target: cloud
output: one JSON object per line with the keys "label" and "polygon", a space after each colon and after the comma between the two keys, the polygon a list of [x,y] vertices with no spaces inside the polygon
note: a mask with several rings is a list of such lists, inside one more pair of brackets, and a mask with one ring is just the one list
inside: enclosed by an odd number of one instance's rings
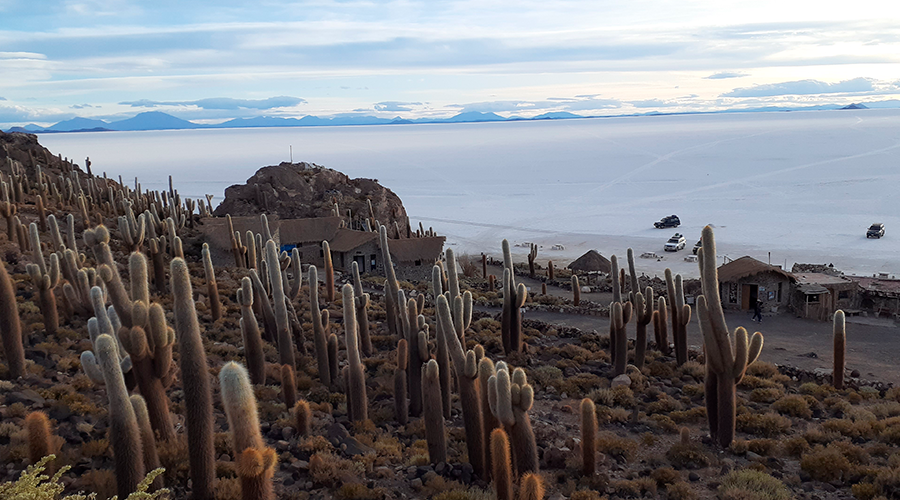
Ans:
{"label": "cloud", "polygon": [[1,96],[0,97],[0,101],[6,101],[7,99]]}
{"label": "cloud", "polygon": [[721,94],[721,97],[767,97],[789,95],[808,95],[842,93],[863,93],[875,90],[872,79],[860,77],[835,83],[829,83],[816,80],[803,80],[771,84],[756,85],[751,87],[737,88],[727,93]]}
{"label": "cloud", "polygon": [[162,106],[179,106],[183,107],[194,106],[204,109],[211,110],[226,110],[249,109],[264,110],[287,107],[292,107],[301,104],[305,104],[307,101],[301,98],[284,96],[279,96],[259,100],[224,98],[209,98],[191,101],[157,101],[145,99],[121,102],[119,104],[134,107],[145,107],[150,108]]}
{"label": "cloud", "polygon": [[629,103],[638,108],[655,108],[670,107],[677,106],[678,103],[670,101],[666,101],[658,99],[650,99],[648,100],[629,101]]}
{"label": "cloud", "polygon": [[387,101],[382,102],[373,104],[376,111],[382,111],[395,112],[406,111],[412,111],[412,106],[420,106],[423,104],[420,102],[409,102]]}
{"label": "cloud", "polygon": [[748,73],[739,72],[735,72],[721,71],[708,76],[703,79],[714,79],[712,80],[721,79],[737,78],[749,76]]}
{"label": "cloud", "polygon": [[96,107],[89,104],[78,104],[70,106],[70,108],[75,109],[79,109],[92,108]]}

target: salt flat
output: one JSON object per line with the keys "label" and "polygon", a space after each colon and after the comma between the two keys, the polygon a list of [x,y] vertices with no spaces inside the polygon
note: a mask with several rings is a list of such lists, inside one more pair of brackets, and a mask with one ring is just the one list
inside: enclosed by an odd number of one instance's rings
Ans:
{"label": "salt flat", "polygon": [[[832,263],[842,270],[866,274],[881,272],[900,275],[900,217],[897,210],[900,193],[900,110],[844,110],[808,112],[657,116],[495,123],[56,134],[41,135],[40,141],[52,151],[80,160],[90,155],[95,173],[104,170],[132,182],[137,175],[145,188],[162,189],[170,172],[185,196],[197,197],[210,192],[220,200],[227,185],[244,182],[257,168],[287,160],[292,145],[294,161],[310,161],[359,177],[375,178],[400,195],[414,223],[432,226],[460,253],[499,253],[500,239],[507,238],[513,243],[533,242],[543,245],[538,259],[566,263],[592,247],[605,255],[653,251],[665,257],[662,261],[639,259],[638,267],[648,274],[660,274],[665,267],[694,277],[697,265],[683,261],[705,224],[715,225],[720,254],[733,258],[747,255],[790,268],[793,262]],[[679,214],[688,249],[669,255],[661,249],[675,229],[655,230],[651,223],[668,214]],[[865,229],[873,222],[884,222],[887,235],[879,241],[865,238]],[[557,243],[566,250],[550,250]]]}

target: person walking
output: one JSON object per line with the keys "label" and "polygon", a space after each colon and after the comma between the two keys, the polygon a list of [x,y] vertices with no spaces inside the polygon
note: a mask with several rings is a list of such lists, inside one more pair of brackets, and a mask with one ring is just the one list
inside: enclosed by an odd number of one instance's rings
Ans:
{"label": "person walking", "polygon": [[754,310],[754,314],[752,318],[753,321],[758,321],[760,324],[762,319],[761,313],[762,311],[762,302],[758,300],[755,303]]}

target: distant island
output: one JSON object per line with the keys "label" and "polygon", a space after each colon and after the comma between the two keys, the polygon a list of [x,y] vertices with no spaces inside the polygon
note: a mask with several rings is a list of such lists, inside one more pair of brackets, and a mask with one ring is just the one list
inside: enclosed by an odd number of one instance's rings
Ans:
{"label": "distant island", "polygon": [[[288,118],[269,116],[261,116],[249,118],[237,118],[216,124],[199,124],[158,111],[142,112],[131,118],[109,122],[102,120],[78,117],[63,121],[48,127],[31,124],[21,127],[12,127],[5,132],[24,132],[33,134],[75,132],[133,131],[239,128],[285,127],[384,125],[442,123],[467,123],[553,120],[587,118],[603,118],[617,116],[655,116],[689,114],[709,114],[754,112],[870,109],[863,104],[854,103],[849,105],[819,105],[799,107],[770,106],[748,109],[734,109],[698,112],[665,112],[653,111],[628,115],[585,116],[567,112],[549,112],[532,117],[522,117],[516,116],[504,117],[492,112],[468,111],[446,118],[384,118],[361,114],[351,114],[323,117],[308,115],[301,118]],[[878,108],[897,107],[898,101],[883,101]]]}

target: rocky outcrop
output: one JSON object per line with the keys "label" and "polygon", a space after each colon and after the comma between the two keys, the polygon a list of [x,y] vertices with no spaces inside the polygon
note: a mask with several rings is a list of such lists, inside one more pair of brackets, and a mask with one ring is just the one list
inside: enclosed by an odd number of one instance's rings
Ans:
{"label": "rocky outcrop", "polygon": [[391,228],[395,221],[404,232],[408,226],[408,217],[399,197],[389,189],[382,186],[375,180],[362,178],[352,179],[340,172],[310,163],[285,163],[261,168],[243,185],[234,185],[226,188],[224,201],[215,209],[214,215],[219,217],[256,215],[261,213],[274,214],[283,219],[310,218],[331,216],[334,204],[338,205],[341,216],[346,218],[349,209],[353,226],[370,216],[367,200],[371,201],[375,219]]}
{"label": "rocky outcrop", "polygon": [[62,171],[66,172],[73,168],[71,164],[56,156],[38,143],[38,137],[33,134],[15,132],[7,133],[0,131],[0,167],[4,172],[8,172],[8,157],[22,165],[28,177],[33,177],[35,165],[40,165],[45,173],[52,176]]}

